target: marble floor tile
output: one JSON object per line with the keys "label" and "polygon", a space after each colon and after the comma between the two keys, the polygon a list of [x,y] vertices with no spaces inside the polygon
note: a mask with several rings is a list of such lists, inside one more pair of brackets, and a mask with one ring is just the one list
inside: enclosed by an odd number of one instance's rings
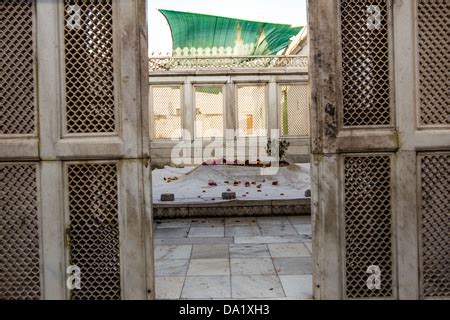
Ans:
{"label": "marble floor tile", "polygon": [[226,276],[190,276],[186,277],[185,283],[182,292],[181,297],[184,299],[227,299],[231,298],[231,292],[230,275]]}
{"label": "marble floor tile", "polygon": [[154,255],[155,259],[159,260],[164,259],[190,259],[192,247],[191,245],[172,245],[168,246],[155,246],[154,251]]}
{"label": "marble floor tile", "polygon": [[290,257],[309,257],[311,256],[310,252],[305,245],[306,244],[300,243],[289,243],[285,244],[268,244],[268,248],[270,252],[271,258]]}
{"label": "marble floor tile", "polygon": [[244,226],[257,226],[257,219],[255,218],[249,218],[245,217],[239,218],[240,217],[236,218],[226,218],[225,221],[225,227]]}
{"label": "marble floor tile", "polygon": [[157,228],[154,233],[155,240],[156,239],[161,239],[180,238],[187,237],[189,230],[189,228]]}
{"label": "marble floor tile", "polygon": [[291,216],[287,218],[289,219],[289,221],[294,225],[307,224],[311,224],[311,216]]}
{"label": "marble floor tile", "polygon": [[207,228],[224,227],[225,221],[225,219],[223,218],[219,218],[215,219],[192,219],[191,223],[191,227],[194,228]]}
{"label": "marble floor tile", "polygon": [[189,219],[172,219],[170,220],[156,220],[155,223],[156,227],[159,228],[187,228],[191,226],[191,220]]}
{"label": "marble floor tile", "polygon": [[199,276],[220,275],[230,275],[230,264],[228,259],[195,259],[190,261],[187,276]]}
{"label": "marble floor tile", "polygon": [[246,259],[230,259],[231,271],[231,275],[272,275],[276,274],[272,259],[268,258],[250,258]]}
{"label": "marble floor tile", "polygon": [[183,286],[186,277],[155,277],[155,283],[156,299],[165,299],[163,300],[172,299],[180,299]]}
{"label": "marble floor tile", "polygon": [[307,275],[312,274],[312,262],[311,258],[274,258],[273,260],[276,270],[279,275]]}
{"label": "marble floor tile", "polygon": [[189,260],[156,260],[155,263],[155,276],[158,277],[179,277],[186,276],[187,268],[188,270]]}
{"label": "marble floor tile", "polygon": [[270,258],[270,254],[269,252],[266,244],[231,244],[229,245],[230,257],[231,259],[236,258]]}
{"label": "marble floor tile", "polygon": [[280,275],[279,277],[283,287],[285,293],[288,298],[305,299],[313,299],[312,284],[312,275]]}
{"label": "marble floor tile", "polygon": [[268,225],[260,226],[261,234],[263,236],[293,236],[298,234],[291,224],[282,224],[280,225]]}
{"label": "marble floor tile", "polygon": [[190,238],[182,238],[160,239],[155,239],[154,241],[155,245],[191,245],[214,244],[230,244],[234,242],[234,239],[231,237],[194,237]]}
{"label": "marble floor tile", "polygon": [[290,222],[287,217],[257,217],[257,222],[259,226],[276,225],[286,225],[290,224]]}
{"label": "marble floor tile", "polygon": [[312,248],[312,243],[308,242],[303,243],[305,244],[305,245],[308,249],[311,254],[312,254],[313,249]]}
{"label": "marble floor tile", "polygon": [[304,224],[302,225],[293,225],[298,234],[311,234],[312,232],[311,225],[309,224]]}
{"label": "marble floor tile", "polygon": [[181,219],[157,220],[154,224],[155,286],[157,299],[193,299],[200,300],[223,299],[312,299],[312,264],[311,260],[312,240],[310,216],[284,217],[242,217],[219,219],[214,218],[202,219]]}
{"label": "marble floor tile", "polygon": [[253,299],[260,298],[280,298],[285,297],[279,278],[275,275],[256,275],[234,276],[234,274],[231,278],[232,290],[232,298],[242,299],[243,298]]}
{"label": "marble floor tile", "polygon": [[233,227],[225,227],[225,237],[233,237],[235,236],[242,237],[261,236],[261,232],[257,226],[235,226]]}
{"label": "marble floor tile", "polygon": [[250,244],[256,244],[261,243],[259,244],[281,243],[296,243],[300,242],[311,241],[311,237],[307,237],[307,235],[298,235],[294,236],[268,236],[246,237],[235,237],[233,241],[237,244],[247,243]]}
{"label": "marble floor tile", "polygon": [[312,242],[312,234],[299,234],[299,235],[303,240],[303,242]]}
{"label": "marble floor tile", "polygon": [[215,245],[194,245],[193,247],[191,259],[228,259],[229,257],[229,249],[227,244],[219,244]]}
{"label": "marble floor tile", "polygon": [[224,227],[213,227],[197,228],[191,227],[188,235],[190,238],[197,237],[224,237]]}

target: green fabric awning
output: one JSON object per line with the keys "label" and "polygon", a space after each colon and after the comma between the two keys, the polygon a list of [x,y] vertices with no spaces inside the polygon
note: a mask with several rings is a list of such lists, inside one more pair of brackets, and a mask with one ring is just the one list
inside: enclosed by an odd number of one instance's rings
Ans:
{"label": "green fabric awning", "polygon": [[166,18],[171,28],[173,45],[173,56],[223,56],[274,55],[288,46],[291,38],[299,33],[304,27],[293,27],[289,25],[250,21],[224,17],[167,10],[159,10]]}

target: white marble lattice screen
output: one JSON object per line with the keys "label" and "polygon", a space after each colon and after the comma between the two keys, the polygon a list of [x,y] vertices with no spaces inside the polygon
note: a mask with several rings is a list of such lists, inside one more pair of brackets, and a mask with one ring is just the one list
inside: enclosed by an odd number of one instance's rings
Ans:
{"label": "white marble lattice screen", "polygon": [[388,126],[392,124],[390,93],[391,88],[390,63],[389,55],[390,49],[389,39],[391,0],[377,0],[369,2],[365,0],[340,0],[340,9],[342,60],[343,115],[341,121],[344,127],[379,126]]}
{"label": "white marble lattice screen", "polygon": [[37,163],[1,163],[0,168],[0,264],[0,299],[37,299],[41,298],[40,234],[38,171]]}
{"label": "white marble lattice screen", "polygon": [[449,35],[449,24],[450,2],[446,0],[418,0],[417,21],[418,26],[417,35],[418,39],[419,89],[419,126],[426,127],[444,126],[449,128],[450,122],[449,91],[448,71],[450,66],[449,57],[450,48],[448,39]]}
{"label": "white marble lattice screen", "polygon": [[114,58],[113,7],[112,0],[64,0],[64,7],[65,77],[65,106],[66,118],[65,130],[67,134],[96,134],[115,133],[117,129],[117,122],[114,80],[115,76],[114,67]]}
{"label": "white marble lattice screen", "polygon": [[36,133],[35,79],[35,49],[35,36],[34,9],[35,5],[33,0],[0,1],[0,28],[2,31],[2,38],[0,46],[0,61],[2,61],[2,70],[0,80],[0,95],[2,98],[0,105],[0,136],[5,135],[35,135]]}

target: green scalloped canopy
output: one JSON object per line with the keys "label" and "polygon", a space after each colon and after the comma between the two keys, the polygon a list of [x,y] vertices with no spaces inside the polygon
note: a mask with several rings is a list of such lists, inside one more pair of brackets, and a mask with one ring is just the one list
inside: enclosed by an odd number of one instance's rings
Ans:
{"label": "green scalloped canopy", "polygon": [[173,56],[223,56],[274,55],[287,47],[291,41],[290,39],[301,31],[304,27],[293,27],[289,25],[250,21],[224,17],[159,9],[168,21],[172,33],[173,49]]}

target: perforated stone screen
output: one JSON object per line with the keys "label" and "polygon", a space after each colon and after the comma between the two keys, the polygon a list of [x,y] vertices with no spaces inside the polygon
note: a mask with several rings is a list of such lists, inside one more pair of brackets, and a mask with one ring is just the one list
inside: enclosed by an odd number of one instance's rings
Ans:
{"label": "perforated stone screen", "polygon": [[223,137],[224,133],[224,100],[223,87],[219,86],[195,86],[195,110],[196,118],[195,129],[196,137]]}
{"label": "perforated stone screen", "polygon": [[70,264],[78,266],[81,272],[81,290],[75,289],[71,291],[71,299],[77,300],[86,299],[121,299],[119,243],[118,198],[118,171],[116,163],[82,163],[67,165],[68,205],[70,226],[69,233],[69,248]]}
{"label": "perforated stone screen", "polygon": [[65,78],[66,128],[67,134],[98,133],[114,133],[116,129],[116,113],[114,91],[113,12],[112,0],[64,0],[64,7]]}
{"label": "perforated stone screen", "polygon": [[449,42],[449,26],[450,4],[449,0],[419,0],[417,13],[418,17],[418,35],[420,100],[419,119],[419,124],[423,126],[450,125],[449,88],[449,67],[450,69],[449,54],[450,49]]}
{"label": "perforated stone screen", "polygon": [[183,113],[182,108],[182,91],[180,85],[175,85],[171,86],[152,86],[151,95],[153,110],[153,139],[160,139],[181,138],[182,118]]}
{"label": "perforated stone screen", "polygon": [[37,299],[41,298],[40,279],[40,250],[38,197],[37,168],[36,164],[0,164],[0,290],[0,299]]}
{"label": "perforated stone screen", "polygon": [[286,136],[309,136],[310,131],[309,108],[308,85],[304,84],[296,84],[294,85],[280,85],[279,90],[279,116],[281,135]]}
{"label": "perforated stone screen", "polygon": [[421,258],[421,287],[422,297],[427,298],[450,297],[450,291],[449,273],[450,259],[450,240],[449,236],[450,204],[450,153],[445,154],[425,155],[419,157],[420,169],[420,218],[421,242],[420,246]]}
{"label": "perforated stone screen", "polygon": [[[379,155],[381,156],[347,156],[344,160],[344,197],[345,247],[345,294],[347,298],[388,298],[393,296],[392,225],[391,200],[391,161],[389,156]],[[367,273],[369,267],[376,266],[380,271],[381,288],[372,290],[367,287],[367,280],[371,274]]]}
{"label": "perforated stone screen", "polygon": [[361,0],[340,0],[342,63],[343,117],[342,121],[344,126],[389,126],[391,122],[390,93],[390,71],[389,53],[390,49],[389,40],[391,0],[375,0],[371,1]]}
{"label": "perforated stone screen", "polygon": [[237,88],[236,101],[237,119],[238,123],[236,127],[240,130],[240,134],[246,136],[265,136],[267,131],[266,118],[266,85],[245,85],[243,86],[238,86]]}
{"label": "perforated stone screen", "polygon": [[34,10],[34,1],[30,0],[9,0],[0,2],[0,28],[1,32],[0,51],[1,70],[0,83],[0,95],[1,99],[0,108],[0,135],[31,135],[35,134],[35,106],[34,67],[34,24],[33,20]]}

